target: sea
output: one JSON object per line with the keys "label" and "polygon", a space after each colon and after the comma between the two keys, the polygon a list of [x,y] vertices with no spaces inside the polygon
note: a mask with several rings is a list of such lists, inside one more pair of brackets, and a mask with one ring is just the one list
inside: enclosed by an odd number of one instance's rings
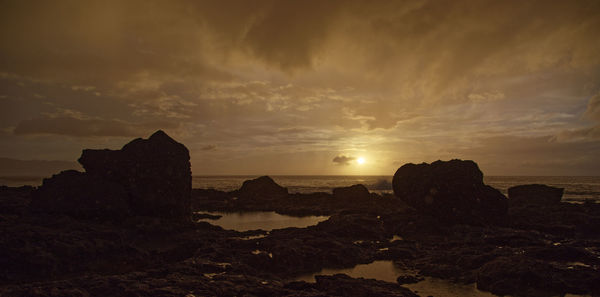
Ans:
{"label": "sea", "polygon": [[[580,203],[589,200],[600,202],[600,176],[485,176],[483,182],[499,190],[506,195],[507,189],[513,186],[527,184],[544,184],[565,189],[562,201]],[[370,176],[348,175],[343,176],[323,175],[304,175],[298,176],[288,175],[270,176],[279,184],[288,188],[289,193],[331,192],[333,188],[361,184],[365,185],[370,191],[378,193],[392,193],[391,181],[393,176]],[[244,181],[258,177],[257,175],[228,175],[218,176],[192,176],[192,188],[210,188],[225,191],[239,189]],[[42,182],[43,177],[0,177],[0,185],[13,186],[20,186],[24,185],[39,186]]]}
{"label": "sea", "polygon": [[[600,202],[600,176],[484,176],[484,183],[499,190],[507,196],[507,189],[513,186],[528,184],[544,184],[565,189],[562,201],[580,203],[589,200]],[[336,176],[329,175],[321,176],[296,176],[286,175],[284,176],[271,176],[276,183],[287,188],[290,193],[331,192],[333,188],[360,184],[365,185],[371,192],[382,193],[392,193],[392,176],[360,176],[356,175]],[[244,181],[258,177],[259,176],[194,176],[192,180],[192,188],[212,188],[217,190],[228,191],[239,189]]]}

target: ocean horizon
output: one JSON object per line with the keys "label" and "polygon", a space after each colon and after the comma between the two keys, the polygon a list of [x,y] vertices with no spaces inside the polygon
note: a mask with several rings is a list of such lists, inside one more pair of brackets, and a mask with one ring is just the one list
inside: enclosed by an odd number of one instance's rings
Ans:
{"label": "ocean horizon", "polygon": [[[582,202],[586,200],[592,200],[600,202],[600,176],[484,176],[484,182],[507,195],[507,189],[513,186],[527,184],[544,184],[565,189],[562,201],[573,202]],[[365,185],[370,191],[381,194],[392,193],[391,183],[392,175],[382,175],[269,175],[280,185],[288,188],[289,193],[331,192],[333,188],[361,184]],[[261,176],[262,175],[192,175],[192,188],[207,188],[223,191],[230,191],[239,189],[244,181]],[[0,185],[15,187],[27,185],[32,186],[40,186],[44,177],[36,176],[6,176],[0,178]]]}

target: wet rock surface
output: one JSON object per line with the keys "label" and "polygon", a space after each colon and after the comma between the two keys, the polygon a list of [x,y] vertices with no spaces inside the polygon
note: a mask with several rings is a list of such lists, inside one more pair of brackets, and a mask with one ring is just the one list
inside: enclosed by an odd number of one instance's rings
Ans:
{"label": "wet rock surface", "polygon": [[497,190],[483,183],[483,174],[474,161],[454,160],[446,161],[437,161],[430,164],[425,163],[419,164],[406,164],[399,168],[394,175],[393,182],[393,189],[395,195],[422,213],[436,216],[449,222],[468,223],[478,223],[501,220],[507,211],[508,203],[506,197]]}
{"label": "wet rock surface", "polygon": [[[400,284],[422,280],[423,276],[436,277],[459,283],[476,283],[479,289],[495,293],[516,296],[546,296],[566,293],[600,295],[600,233],[600,205],[590,203],[577,205],[565,203],[534,207],[527,205],[510,208],[505,220],[492,224],[447,224],[446,219],[425,213],[408,206],[399,199],[389,196],[369,195],[348,204],[348,198],[325,193],[303,194],[288,194],[263,205],[239,198],[238,191],[228,193],[212,190],[194,190],[192,211],[199,213],[214,210],[228,211],[267,210],[299,214],[328,214],[331,218],[312,227],[240,232],[220,228],[205,222],[180,221],[167,218],[133,215],[117,221],[82,220],[75,216],[32,208],[32,188],[1,188],[0,193],[0,296],[418,296]],[[398,266],[416,272],[392,283],[343,275],[318,276],[315,283],[294,280],[301,274],[317,272],[324,268],[347,268],[378,260],[391,260]]]}

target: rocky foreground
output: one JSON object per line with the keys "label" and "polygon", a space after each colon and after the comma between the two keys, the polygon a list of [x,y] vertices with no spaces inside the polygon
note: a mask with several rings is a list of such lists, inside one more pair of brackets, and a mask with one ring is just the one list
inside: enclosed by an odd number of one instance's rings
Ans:
{"label": "rocky foreground", "polygon": [[[0,188],[0,296],[419,296],[401,285],[424,276],[433,276],[461,283],[476,283],[478,288],[498,295],[527,296],[558,296],[567,293],[600,296],[600,204],[568,204],[556,199],[557,190],[536,185],[509,191],[511,200],[482,183],[482,175],[474,162],[457,160],[401,167],[394,178],[394,195],[371,194],[363,185],[335,189],[333,193],[291,194],[267,176],[245,182],[239,190],[228,192],[205,189],[190,189],[189,155],[185,149],[161,131],[147,139],[136,140],[117,151],[85,151],[80,160],[87,172],[64,172],[44,181],[42,187]],[[227,211],[263,210],[295,215],[330,215],[329,219],[312,227],[278,229],[268,233],[261,230],[238,232],[196,221],[197,212],[214,210]],[[296,276],[335,267],[349,267],[377,260],[392,260],[399,266],[418,271],[418,275],[401,276],[396,283],[354,278],[345,275],[317,276],[315,284],[293,280]],[[401,240],[390,240],[397,235]]]}

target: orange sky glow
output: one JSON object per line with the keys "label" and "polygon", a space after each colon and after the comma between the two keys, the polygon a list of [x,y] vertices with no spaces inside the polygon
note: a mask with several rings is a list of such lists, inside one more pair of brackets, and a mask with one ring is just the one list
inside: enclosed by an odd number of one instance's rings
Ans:
{"label": "orange sky glow", "polygon": [[486,175],[600,175],[600,1],[172,1],[1,1],[0,6],[0,157],[23,160],[77,160],[83,148],[118,148],[135,137],[146,137],[160,128],[190,149],[193,174],[361,174],[392,175],[401,164],[458,158],[476,160]]}

